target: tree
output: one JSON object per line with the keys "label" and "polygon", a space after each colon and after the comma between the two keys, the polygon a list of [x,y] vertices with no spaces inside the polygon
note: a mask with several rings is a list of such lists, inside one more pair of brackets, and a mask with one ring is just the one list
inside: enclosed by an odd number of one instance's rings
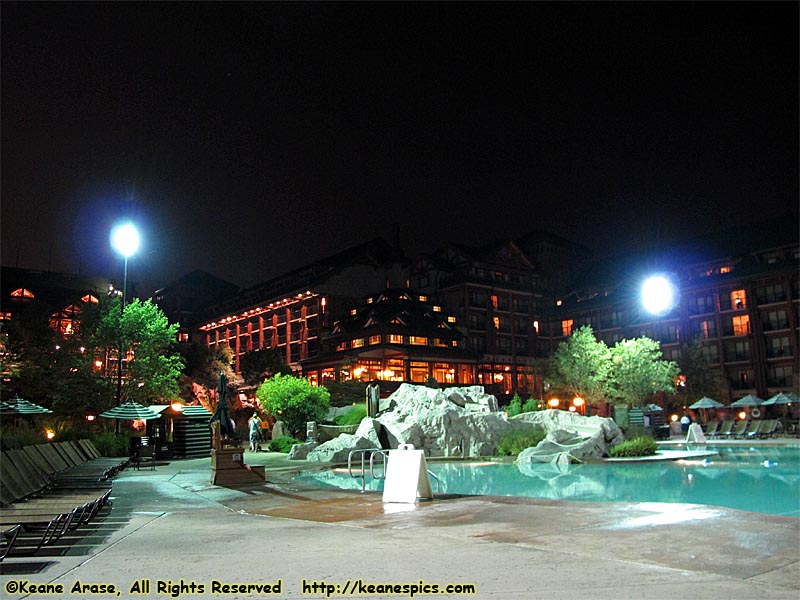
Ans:
{"label": "tree", "polygon": [[684,392],[693,402],[705,396],[718,400],[727,396],[727,387],[721,370],[718,365],[710,362],[704,348],[705,345],[701,339],[697,339],[688,344],[681,345],[680,352],[679,365],[682,373],[686,378]]}
{"label": "tree", "polygon": [[266,379],[278,374],[288,375],[292,373],[292,369],[285,363],[285,354],[278,349],[270,348],[247,351],[240,359],[240,371],[245,383],[249,385],[254,385],[262,382]]}
{"label": "tree", "polygon": [[178,379],[184,364],[182,357],[173,350],[179,325],[170,324],[162,310],[149,300],[143,301],[135,299],[126,305],[124,313],[120,316],[119,298],[115,298],[101,303],[98,321],[93,338],[96,346],[107,354],[116,354],[118,348],[122,347],[122,356],[130,358],[124,363],[122,394],[122,401],[151,402],[178,397]]}
{"label": "tree", "polygon": [[623,340],[614,345],[611,352],[613,366],[610,373],[608,391],[611,398],[621,403],[625,403],[631,406],[642,406],[648,403],[657,392],[675,393],[675,381],[681,371],[676,362],[663,360],[658,342],[646,337]]}
{"label": "tree", "polygon": [[605,400],[606,390],[605,386],[611,367],[611,356],[609,348],[601,341],[596,340],[591,326],[583,326],[573,332],[570,337],[559,345],[551,360],[551,372],[550,376],[552,383],[556,387],[576,396],[580,396],[588,402]]}
{"label": "tree", "polygon": [[285,423],[289,431],[294,437],[304,436],[306,423],[310,421],[318,422],[327,418],[329,407],[329,393],[325,388],[312,386],[306,378],[278,374],[262,383],[258,388],[256,394],[263,408],[279,420]]}

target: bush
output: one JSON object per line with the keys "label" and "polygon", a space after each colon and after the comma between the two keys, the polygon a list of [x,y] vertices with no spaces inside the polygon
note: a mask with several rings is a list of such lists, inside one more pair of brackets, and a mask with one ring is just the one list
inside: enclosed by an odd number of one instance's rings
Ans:
{"label": "bush", "polygon": [[327,418],[329,407],[329,393],[326,388],[312,386],[306,378],[278,374],[261,384],[258,388],[256,394],[263,408],[277,419],[284,422],[290,434],[295,436],[306,432],[306,422],[321,422]]}
{"label": "bush", "polygon": [[506,411],[507,416],[512,417],[516,416],[522,413],[522,404],[519,395],[515,393],[510,402],[508,407]]}
{"label": "bush", "polygon": [[545,438],[546,433],[542,427],[533,427],[532,429],[518,430],[503,436],[498,443],[497,454],[501,456],[515,456],[524,450],[530,447],[535,446]]}
{"label": "bush", "polygon": [[539,401],[533,398],[528,398],[525,402],[522,407],[522,413],[531,412],[537,412],[539,409]]}
{"label": "bush", "polygon": [[629,440],[628,440],[612,448],[609,453],[611,457],[635,457],[650,456],[656,453],[658,446],[653,438],[645,436],[640,436]]}
{"label": "bush", "polygon": [[363,419],[367,416],[366,403],[356,404],[352,409],[341,415],[334,418],[334,423],[339,426],[360,424]]}
{"label": "bush", "polygon": [[101,432],[94,435],[92,442],[102,456],[107,456],[111,457],[118,456],[126,456],[129,448],[129,438],[125,436],[119,435],[119,436],[112,432]]}
{"label": "bush", "polygon": [[290,436],[281,436],[271,441],[268,447],[270,451],[275,452],[288,453],[294,444],[301,444],[304,443]]}

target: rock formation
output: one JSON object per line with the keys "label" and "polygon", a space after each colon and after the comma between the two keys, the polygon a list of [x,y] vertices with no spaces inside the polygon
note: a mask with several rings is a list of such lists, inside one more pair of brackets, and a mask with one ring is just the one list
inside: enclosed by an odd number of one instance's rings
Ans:
{"label": "rock formation", "polygon": [[495,454],[499,442],[504,436],[517,430],[529,429],[532,424],[542,426],[548,434],[541,452],[528,454],[522,462],[550,462],[555,454],[568,452],[565,457],[579,459],[589,456],[600,457],[607,454],[608,448],[622,440],[622,433],[612,420],[599,417],[586,418],[564,411],[549,410],[535,413],[527,413],[511,419],[499,411],[496,398],[485,393],[482,386],[437,389],[411,384],[402,384],[399,389],[381,403],[381,413],[375,418],[364,418],[355,434],[342,434],[323,444],[306,444],[294,446],[289,458],[321,462],[345,462],[350,450],[373,448],[395,449],[399,444],[412,444],[417,448],[424,449],[429,457],[491,456]]}

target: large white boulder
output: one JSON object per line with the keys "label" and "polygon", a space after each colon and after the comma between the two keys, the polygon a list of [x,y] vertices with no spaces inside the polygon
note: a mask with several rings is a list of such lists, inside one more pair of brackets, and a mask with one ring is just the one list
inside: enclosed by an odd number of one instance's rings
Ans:
{"label": "large white boulder", "polygon": [[345,462],[350,450],[374,448],[394,449],[401,444],[410,444],[419,449],[424,449],[429,457],[489,456],[495,454],[500,440],[509,433],[536,425],[542,426],[548,435],[539,453],[524,451],[520,462],[549,461],[556,455],[562,455],[561,461],[605,456],[609,448],[622,440],[622,433],[612,420],[599,417],[585,417],[565,411],[551,410],[526,414],[510,419],[497,409],[497,399],[493,396],[485,393],[482,386],[472,386],[442,389],[403,383],[390,397],[380,404],[386,409],[376,418],[364,418],[355,434],[343,434],[307,451],[306,460],[321,462]]}
{"label": "large white boulder", "polygon": [[525,450],[519,454],[517,461],[521,469],[526,465],[547,462],[555,462],[560,463],[580,461],[590,458],[601,458],[608,455],[610,448],[625,440],[621,430],[612,419],[597,416],[585,417],[569,411],[553,410],[546,410],[533,413],[524,413],[514,418],[514,420],[529,423],[543,428],[546,433],[546,438],[536,446]]}

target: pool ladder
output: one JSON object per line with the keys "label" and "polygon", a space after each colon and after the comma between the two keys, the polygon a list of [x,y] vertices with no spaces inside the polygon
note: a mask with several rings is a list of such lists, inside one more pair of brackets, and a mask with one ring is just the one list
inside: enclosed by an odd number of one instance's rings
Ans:
{"label": "pool ladder", "polygon": [[[386,479],[386,469],[388,461],[388,450],[377,448],[368,448],[370,449],[351,450],[348,455],[348,472],[352,478],[361,479],[361,492],[366,492],[367,460],[368,456],[369,474],[372,479],[381,480]],[[439,493],[440,489],[440,478],[428,469],[427,474],[436,481],[436,492]],[[360,470],[356,472],[353,471],[353,461],[354,457],[360,457]],[[379,467],[379,472],[376,473],[376,455],[380,456]]]}

